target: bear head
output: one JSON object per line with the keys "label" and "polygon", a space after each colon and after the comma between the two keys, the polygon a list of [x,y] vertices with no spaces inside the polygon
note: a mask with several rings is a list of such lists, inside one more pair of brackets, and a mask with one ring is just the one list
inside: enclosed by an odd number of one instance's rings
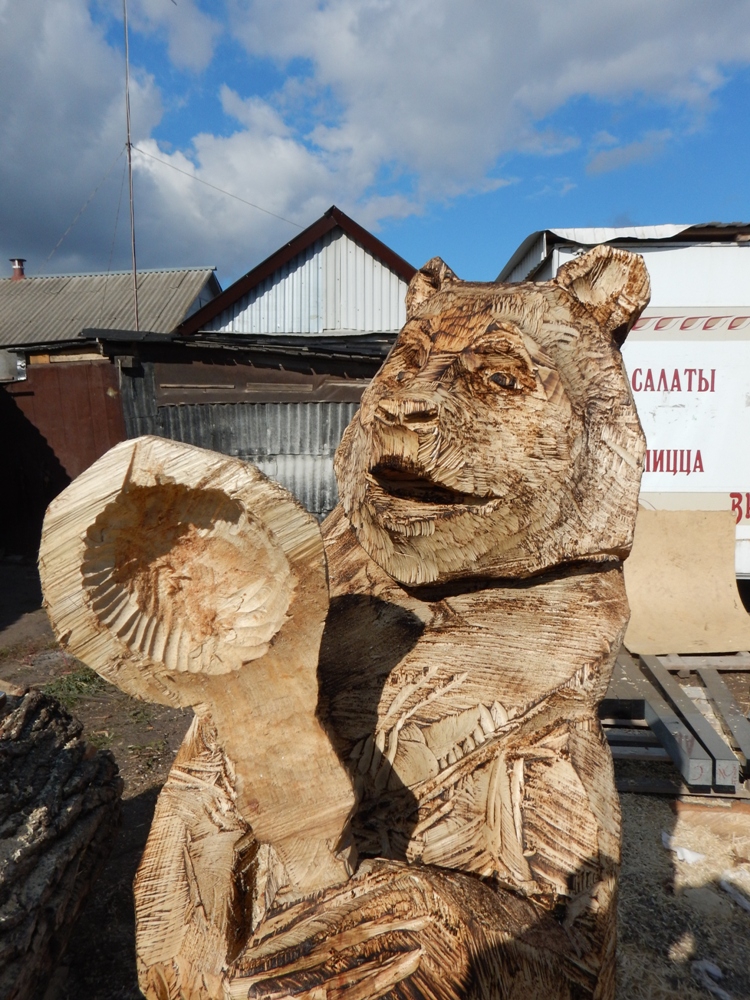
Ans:
{"label": "bear head", "polygon": [[649,300],[649,279],[641,256],[602,245],[563,265],[552,282],[509,284],[463,282],[437,257],[414,276],[407,292],[407,320],[387,360],[362,397],[361,407],[345,433],[334,462],[344,511],[366,552],[398,581],[410,587],[470,577],[522,578],[571,561],[622,559],[631,547],[645,443],[618,347]]}

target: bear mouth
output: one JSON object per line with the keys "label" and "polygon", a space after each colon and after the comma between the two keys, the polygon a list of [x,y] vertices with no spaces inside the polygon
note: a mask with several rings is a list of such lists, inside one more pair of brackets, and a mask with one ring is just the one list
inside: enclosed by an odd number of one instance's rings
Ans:
{"label": "bear mouth", "polygon": [[419,505],[450,507],[463,506],[470,507],[483,506],[493,498],[458,491],[413,470],[382,462],[371,468],[368,479],[383,493],[397,500],[410,502]]}

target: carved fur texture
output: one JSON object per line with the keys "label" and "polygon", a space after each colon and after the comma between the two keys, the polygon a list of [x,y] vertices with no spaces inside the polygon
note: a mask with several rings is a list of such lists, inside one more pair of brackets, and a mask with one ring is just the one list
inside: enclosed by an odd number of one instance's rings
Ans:
{"label": "carved fur texture", "polygon": [[576,560],[624,557],[631,546],[644,442],[617,345],[649,300],[648,277],[641,257],[602,246],[563,267],[553,282],[512,285],[461,283],[437,257],[412,281],[407,321],[388,360],[363,396],[361,407],[345,434],[335,460],[344,510],[366,552],[398,581],[411,586],[476,576],[521,577]]}
{"label": "carved fur texture", "polygon": [[135,887],[139,983],[148,1000],[523,1000],[613,1000],[620,823],[612,762],[596,715],[629,617],[621,564],[632,541],[644,443],[618,348],[649,297],[643,260],[613,248],[596,248],[562,268],[554,282],[510,286],[462,282],[437,258],[417,273],[408,290],[408,321],[347,432],[335,460],[342,502],[321,528],[281,489],[241,462],[174,443],[145,438],[116,447],[53,503],[45,525],[41,570],[52,622],[73,651],[132,694],[194,706],[196,716],[161,795]]}

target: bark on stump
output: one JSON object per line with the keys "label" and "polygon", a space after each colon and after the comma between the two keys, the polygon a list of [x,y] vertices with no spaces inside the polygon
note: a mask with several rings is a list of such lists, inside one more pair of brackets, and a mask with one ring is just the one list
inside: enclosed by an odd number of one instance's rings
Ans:
{"label": "bark on stump", "polygon": [[82,727],[54,698],[33,690],[21,698],[8,698],[0,713],[0,1000],[37,1000],[44,994],[44,981],[61,956],[81,906],[108,856],[119,821],[122,784],[114,759],[109,751],[95,751],[82,739]]}

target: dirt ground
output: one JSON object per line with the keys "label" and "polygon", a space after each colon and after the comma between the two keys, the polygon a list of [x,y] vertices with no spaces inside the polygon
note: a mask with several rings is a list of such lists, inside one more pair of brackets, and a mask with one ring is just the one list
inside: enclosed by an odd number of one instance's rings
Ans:
{"label": "dirt ground", "polygon": [[87,740],[97,747],[112,750],[124,781],[122,824],[109,859],[82,912],[61,963],[51,981],[44,1000],[142,1000],[136,977],[132,882],[148,834],[157,796],[190,722],[193,713],[142,703],[123,694],[58,647],[43,609],[36,568],[32,565],[0,563],[0,689],[13,693],[37,686],[58,697],[83,724]]}
{"label": "dirt ground", "polygon": [[[57,646],[43,610],[35,566],[0,562],[0,691],[41,687],[60,698],[83,723],[89,742],[113,752],[124,780],[123,823],[108,862],[82,912],[67,949],[43,1000],[140,1000],[134,960],[134,919],[131,884],[148,832],[157,796],[190,721],[191,713],[137,702],[102,680]],[[650,795],[622,794],[623,854],[619,904],[619,1000],[696,1000],[713,996],[692,970],[695,961],[709,960],[724,973],[717,985],[733,1000],[750,1000],[750,915],[719,884],[723,879],[750,898],[750,801],[702,800],[679,801]],[[670,776],[670,765],[629,763],[617,766],[622,776]],[[733,692],[746,712],[750,706],[750,674],[728,677]],[[691,865],[662,844],[662,832],[673,838],[671,843],[704,856]]]}

